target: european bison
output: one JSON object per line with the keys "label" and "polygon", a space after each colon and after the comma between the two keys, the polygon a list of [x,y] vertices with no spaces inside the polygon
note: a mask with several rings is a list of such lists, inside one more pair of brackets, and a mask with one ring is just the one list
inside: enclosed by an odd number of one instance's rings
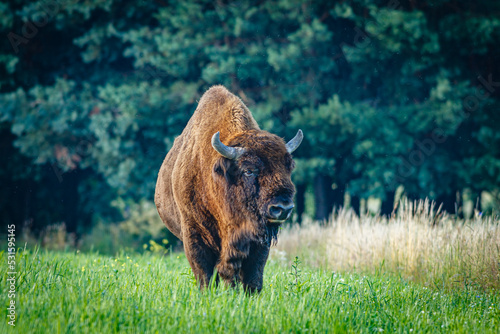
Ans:
{"label": "european bison", "polygon": [[300,130],[290,142],[286,143],[280,137],[260,129],[251,113],[241,100],[222,86],[213,86],[202,97],[197,108],[181,135],[177,137],[160,168],[155,191],[155,201],[160,217],[171,232],[182,240],[187,258],[201,287],[207,286],[216,269],[219,276],[231,285],[241,281],[245,290],[253,291],[262,289],[264,267],[267,260],[271,243],[276,242],[279,227],[291,214],[295,189],[291,179],[291,174],[294,164],[291,154],[301,143],[303,136]]}

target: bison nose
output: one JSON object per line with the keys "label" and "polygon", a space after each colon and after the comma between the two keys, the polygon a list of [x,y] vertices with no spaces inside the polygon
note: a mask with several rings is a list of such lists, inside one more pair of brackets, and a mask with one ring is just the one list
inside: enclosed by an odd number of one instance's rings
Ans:
{"label": "bison nose", "polygon": [[268,210],[269,218],[273,221],[283,221],[289,218],[290,215],[294,206],[293,204],[284,205],[282,204],[273,204],[275,205],[270,205]]}

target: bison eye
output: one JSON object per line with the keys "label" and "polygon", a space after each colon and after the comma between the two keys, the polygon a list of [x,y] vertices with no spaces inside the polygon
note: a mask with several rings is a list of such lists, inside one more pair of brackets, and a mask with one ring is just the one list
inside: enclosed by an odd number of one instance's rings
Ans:
{"label": "bison eye", "polygon": [[244,175],[248,177],[253,176],[255,176],[256,173],[257,172],[251,169],[247,169],[244,171]]}

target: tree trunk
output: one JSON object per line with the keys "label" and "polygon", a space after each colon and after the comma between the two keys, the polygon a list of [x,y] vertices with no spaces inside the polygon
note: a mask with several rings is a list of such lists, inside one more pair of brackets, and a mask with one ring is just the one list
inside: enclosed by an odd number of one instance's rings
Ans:
{"label": "tree trunk", "polygon": [[343,207],[344,205],[344,199],[345,195],[346,185],[341,183],[337,183],[337,188],[333,189],[332,192],[332,207],[339,208]]}
{"label": "tree trunk", "polygon": [[[36,223],[40,223],[35,221],[35,227],[34,224],[33,216],[35,216],[34,211],[37,205],[36,200],[37,184],[31,180],[26,180],[21,183],[21,191],[24,191],[24,197],[23,201],[20,201],[21,205],[19,208],[20,215],[17,217],[22,218],[16,221],[21,222],[21,228],[27,228],[30,230],[37,229],[41,229],[45,226],[37,226]],[[16,191],[19,195],[23,194],[16,189]]]}
{"label": "tree trunk", "polygon": [[441,211],[445,211],[449,213],[450,214],[455,214],[457,211],[455,205],[457,202],[457,191],[451,191],[451,192],[443,194],[441,194],[436,200],[436,204],[438,208],[442,203],[442,207]]}
{"label": "tree trunk", "polygon": [[381,215],[384,215],[390,217],[393,212],[394,209],[395,191],[390,191],[385,193],[385,198],[382,202],[381,209]]}
{"label": "tree trunk", "polygon": [[315,206],[315,220],[324,220],[328,218],[333,209],[333,203],[332,178],[328,176],[320,174],[317,174],[314,180]]}
{"label": "tree trunk", "polygon": [[473,198],[474,200],[474,209],[478,211],[478,212],[482,212],[482,204],[481,200],[482,196],[482,191],[478,191],[480,192],[477,192],[475,197]]}
{"label": "tree trunk", "polygon": [[357,196],[351,195],[350,206],[359,217],[360,211],[360,198]]}
{"label": "tree trunk", "polygon": [[296,197],[295,202],[296,206],[297,220],[298,224],[300,225],[302,221],[302,217],[305,211],[305,194],[307,185],[305,184],[300,184],[296,185]]}
{"label": "tree trunk", "polygon": [[77,233],[81,232],[78,225],[78,215],[79,197],[78,190],[79,172],[75,170],[71,172],[63,174],[62,179],[62,201],[64,206],[63,209],[63,217],[65,222],[67,233]]}

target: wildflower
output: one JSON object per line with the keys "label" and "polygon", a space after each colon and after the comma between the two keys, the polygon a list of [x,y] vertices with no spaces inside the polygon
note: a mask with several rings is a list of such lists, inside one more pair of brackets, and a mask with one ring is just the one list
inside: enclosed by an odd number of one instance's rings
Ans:
{"label": "wildflower", "polygon": [[85,271],[85,267],[83,265],[82,267],[82,272],[84,272]]}

